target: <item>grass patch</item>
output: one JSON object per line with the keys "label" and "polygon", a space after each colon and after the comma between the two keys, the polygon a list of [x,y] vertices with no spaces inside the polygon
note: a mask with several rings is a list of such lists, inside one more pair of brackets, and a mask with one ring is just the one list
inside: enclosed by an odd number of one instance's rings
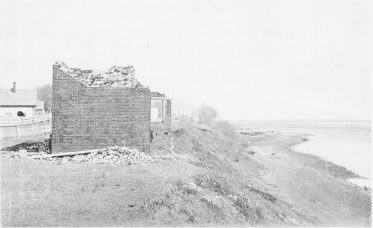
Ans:
{"label": "grass patch", "polygon": [[244,216],[246,221],[250,222],[255,224],[264,222],[265,220],[265,216],[264,216],[261,208],[254,206],[252,206],[247,198],[241,195],[238,195],[238,196],[234,201],[233,203],[235,207],[239,209],[239,210]]}
{"label": "grass patch", "polygon": [[229,177],[223,176],[215,172],[198,175],[193,177],[187,181],[181,180],[176,181],[172,184],[172,188],[168,191],[165,197],[146,202],[143,207],[146,217],[169,225],[190,225],[194,226],[219,225],[229,224],[234,225],[250,225],[265,224],[269,221],[276,221],[280,222],[276,212],[270,209],[269,205],[277,200],[272,196],[242,183]]}
{"label": "grass patch", "polygon": [[219,194],[223,196],[228,196],[231,192],[232,187],[230,186],[225,178],[218,175],[214,173],[211,174],[195,176],[194,179],[195,184],[200,187]]}

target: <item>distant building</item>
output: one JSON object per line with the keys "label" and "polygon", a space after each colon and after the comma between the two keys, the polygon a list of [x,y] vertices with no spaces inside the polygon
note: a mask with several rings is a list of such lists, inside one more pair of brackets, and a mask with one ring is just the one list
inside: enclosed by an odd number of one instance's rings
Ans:
{"label": "distant building", "polygon": [[37,90],[16,90],[16,84],[14,81],[13,86],[10,90],[0,90],[0,117],[13,117],[22,116],[22,113],[26,117],[31,117],[37,115],[44,114],[44,101],[37,101]]}

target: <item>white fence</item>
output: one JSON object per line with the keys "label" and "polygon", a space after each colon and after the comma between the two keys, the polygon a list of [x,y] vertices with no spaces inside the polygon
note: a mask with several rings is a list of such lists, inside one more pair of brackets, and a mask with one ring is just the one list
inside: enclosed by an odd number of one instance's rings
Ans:
{"label": "white fence", "polygon": [[50,133],[51,131],[51,118],[52,118],[51,114],[42,115],[31,117],[0,117],[0,138],[15,137]]}

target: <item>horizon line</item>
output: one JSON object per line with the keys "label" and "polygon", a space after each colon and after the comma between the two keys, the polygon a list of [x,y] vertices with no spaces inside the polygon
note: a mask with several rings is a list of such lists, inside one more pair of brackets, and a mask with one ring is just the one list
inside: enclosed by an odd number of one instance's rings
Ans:
{"label": "horizon line", "polygon": [[288,121],[297,122],[317,122],[315,121],[322,122],[320,121],[327,122],[371,122],[371,119],[226,119],[230,122],[276,122],[290,122]]}

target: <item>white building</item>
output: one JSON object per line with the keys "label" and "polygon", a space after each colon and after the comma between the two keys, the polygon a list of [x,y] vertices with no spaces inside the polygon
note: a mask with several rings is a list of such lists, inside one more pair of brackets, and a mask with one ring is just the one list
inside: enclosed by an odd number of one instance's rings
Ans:
{"label": "white building", "polygon": [[31,117],[35,115],[41,115],[45,114],[44,109],[44,102],[37,101],[37,90],[16,90],[16,83],[14,82],[12,89],[8,90],[0,90],[0,118],[5,116],[10,117],[17,117],[19,112],[23,113],[25,117]]}

